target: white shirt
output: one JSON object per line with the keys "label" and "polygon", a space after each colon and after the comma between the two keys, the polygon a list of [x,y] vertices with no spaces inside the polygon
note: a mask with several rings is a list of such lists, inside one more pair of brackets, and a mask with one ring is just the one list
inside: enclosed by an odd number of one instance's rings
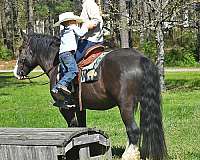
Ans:
{"label": "white shirt", "polygon": [[90,20],[90,21],[96,25],[98,26],[93,29],[89,30],[88,33],[86,33],[83,39],[86,39],[92,42],[103,42],[103,22],[98,5],[96,4],[94,0],[83,0],[83,8],[80,17],[84,19],[86,21]]}
{"label": "white shirt", "polygon": [[84,36],[88,31],[88,27],[87,29],[86,25],[82,25],[82,27],[81,28],[74,24],[69,26],[68,26],[61,30],[60,37],[61,35],[61,40],[60,49],[59,53],[62,53],[68,51],[72,51],[72,50],[76,51],[77,47],[77,44],[78,38]]}

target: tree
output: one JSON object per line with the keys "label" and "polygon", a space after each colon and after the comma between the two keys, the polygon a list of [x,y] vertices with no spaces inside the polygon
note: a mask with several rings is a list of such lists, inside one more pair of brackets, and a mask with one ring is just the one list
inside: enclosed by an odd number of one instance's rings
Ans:
{"label": "tree", "polygon": [[124,0],[119,0],[119,4],[120,16],[120,30],[121,46],[123,48],[129,48],[129,31],[127,30],[128,26],[128,14],[126,5],[126,1]]}
{"label": "tree", "polygon": [[13,50],[15,55],[18,55],[19,51],[18,48],[19,50],[20,40],[20,34],[19,23],[19,19],[18,4],[18,0],[12,0],[12,11],[13,15],[12,13],[13,23]]}
{"label": "tree", "polygon": [[13,45],[14,47],[13,36],[13,24],[12,13],[13,15],[12,8],[12,4],[11,2],[13,1],[5,0],[4,0],[3,5],[2,18],[2,22],[4,37],[4,43],[8,49],[10,49],[14,54],[14,49]]}
{"label": "tree", "polygon": [[[0,11],[0,46],[2,46],[4,44],[3,39],[3,29],[2,22],[3,24],[2,19],[2,11]],[[0,1],[0,8],[3,8],[3,1]]]}
{"label": "tree", "polygon": [[33,0],[26,0],[26,4],[27,18],[27,26],[28,34],[30,34],[34,32],[34,21],[33,6]]}

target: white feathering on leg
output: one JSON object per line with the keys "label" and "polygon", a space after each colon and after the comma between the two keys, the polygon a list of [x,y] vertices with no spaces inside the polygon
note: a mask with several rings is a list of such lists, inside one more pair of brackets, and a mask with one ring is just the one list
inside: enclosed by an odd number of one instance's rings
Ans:
{"label": "white feathering on leg", "polygon": [[18,65],[18,61],[17,59],[16,64],[13,71],[14,76],[18,79],[20,79],[20,77],[17,73]]}
{"label": "white feathering on leg", "polygon": [[140,155],[139,148],[135,145],[131,144],[128,148],[129,149],[125,149],[127,150],[123,153],[122,157],[122,160],[140,160]]}

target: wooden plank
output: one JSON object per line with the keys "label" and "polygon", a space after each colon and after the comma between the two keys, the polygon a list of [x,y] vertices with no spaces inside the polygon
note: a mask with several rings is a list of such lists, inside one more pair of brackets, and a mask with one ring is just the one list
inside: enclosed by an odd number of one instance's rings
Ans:
{"label": "wooden plank", "polygon": [[90,158],[90,153],[89,146],[85,146],[85,147],[80,148],[79,153],[79,159],[82,160],[89,160]]}
{"label": "wooden plank", "polygon": [[63,140],[53,140],[49,141],[45,140],[14,140],[4,139],[0,139],[1,144],[10,145],[19,145],[26,146],[24,145],[30,146],[34,146],[32,145],[39,146],[62,146],[63,144]]}
{"label": "wooden plank", "polygon": [[87,128],[68,128],[70,129],[62,128],[0,128],[0,144],[4,144],[25,145],[50,145],[63,146],[64,144],[64,142],[68,141],[75,135],[82,132],[82,131],[87,132]]}
{"label": "wooden plank", "polygon": [[59,135],[63,135],[77,133],[72,131],[70,132],[49,132],[51,131],[47,132],[42,132],[44,131],[38,132],[34,132],[28,131],[26,132],[16,132],[18,133],[12,132],[0,132],[0,135],[20,135],[24,134],[31,135],[57,135],[55,134]]}
{"label": "wooden plank", "polygon": [[87,144],[98,142],[98,143],[101,142],[101,144],[105,146],[109,146],[110,145],[106,138],[102,135],[100,134],[95,134],[89,135],[83,134],[85,135],[82,135],[78,137],[73,138],[74,147],[75,146]]}
{"label": "wooden plank", "polygon": [[69,127],[71,128],[0,128],[0,133],[2,132],[6,133],[4,132],[12,133],[16,133],[29,132],[29,131],[33,133],[34,132],[76,132],[80,130],[87,130],[87,128],[83,127],[73,127],[75,128]]}
{"label": "wooden plank", "polygon": [[55,146],[47,146],[49,147],[43,146],[37,146],[39,147],[31,146],[23,146],[5,145],[0,145],[0,154],[1,160],[57,160],[57,150]]}
{"label": "wooden plank", "polygon": [[24,140],[39,140],[37,139],[44,140],[65,140],[70,138],[72,136],[69,134],[48,134],[42,133],[44,134],[22,134],[14,135],[10,134],[12,135],[7,134],[9,135],[4,135],[0,134],[0,139],[9,139]]}
{"label": "wooden plank", "polygon": [[111,143],[109,143],[110,145],[108,151],[104,154],[107,159],[110,160],[112,159],[112,152],[111,147]]}

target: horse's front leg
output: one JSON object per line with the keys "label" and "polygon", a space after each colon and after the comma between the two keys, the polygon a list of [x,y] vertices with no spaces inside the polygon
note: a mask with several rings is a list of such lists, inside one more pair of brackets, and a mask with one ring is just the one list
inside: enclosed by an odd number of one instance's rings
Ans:
{"label": "horse's front leg", "polygon": [[69,109],[61,108],[59,109],[62,115],[66,121],[68,125],[68,127],[79,127],[78,120],[76,114],[76,110],[74,109]]}

